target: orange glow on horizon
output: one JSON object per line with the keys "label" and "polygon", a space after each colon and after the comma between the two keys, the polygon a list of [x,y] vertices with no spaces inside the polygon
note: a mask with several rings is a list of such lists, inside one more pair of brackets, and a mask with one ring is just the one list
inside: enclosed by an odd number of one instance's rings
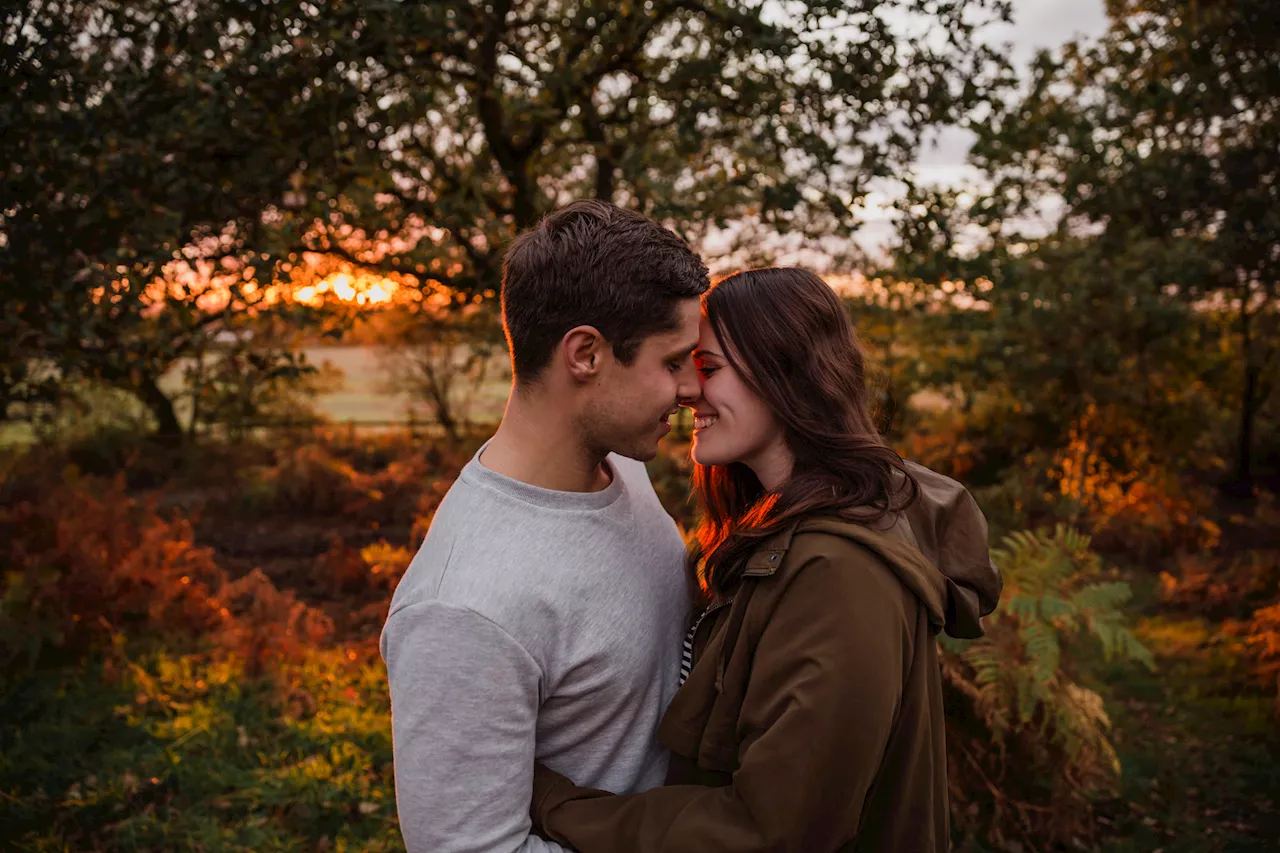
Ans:
{"label": "orange glow on horizon", "polygon": [[391,303],[401,288],[400,284],[393,280],[370,275],[336,272],[328,275],[314,284],[310,284],[295,288],[293,296],[296,301],[314,305],[322,303],[327,293],[345,302],[352,302],[358,305],[377,305]]}

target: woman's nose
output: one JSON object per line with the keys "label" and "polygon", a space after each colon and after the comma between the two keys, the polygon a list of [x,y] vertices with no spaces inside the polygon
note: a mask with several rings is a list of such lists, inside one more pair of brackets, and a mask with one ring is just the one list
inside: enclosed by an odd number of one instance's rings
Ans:
{"label": "woman's nose", "polygon": [[700,382],[696,382],[692,389],[684,393],[681,393],[677,400],[678,405],[692,409],[697,407],[698,403],[702,401],[702,392]]}

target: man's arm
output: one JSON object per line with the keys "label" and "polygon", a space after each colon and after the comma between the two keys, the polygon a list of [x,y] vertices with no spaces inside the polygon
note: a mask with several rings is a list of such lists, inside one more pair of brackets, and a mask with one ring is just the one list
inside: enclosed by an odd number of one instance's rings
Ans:
{"label": "man's arm", "polygon": [[539,705],[540,668],[521,645],[496,624],[466,608],[433,601],[404,606],[389,617],[380,643],[390,684],[397,808],[408,853],[561,853],[564,848],[531,835],[528,805],[531,798],[537,709]]}

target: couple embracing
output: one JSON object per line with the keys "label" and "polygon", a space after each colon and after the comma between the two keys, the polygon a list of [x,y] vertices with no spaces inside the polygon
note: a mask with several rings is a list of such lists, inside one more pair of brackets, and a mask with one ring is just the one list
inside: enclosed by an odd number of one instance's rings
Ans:
{"label": "couple embracing", "polygon": [[[553,214],[515,240],[505,257],[501,307],[514,370],[514,388],[498,431],[462,470],[396,591],[381,640],[391,693],[398,814],[409,853],[835,852],[932,853],[948,848],[947,778],[937,632],[972,638],[999,596],[1000,578],[988,556],[985,519],[960,484],[900,458],[879,437],[870,412],[862,352],[840,300],[817,275],[798,269],[750,269],[709,287],[706,266],[681,239],[655,222],[602,202],[578,202]],[[690,551],[656,497],[644,468],[680,406],[694,410],[694,490],[703,514]]]}

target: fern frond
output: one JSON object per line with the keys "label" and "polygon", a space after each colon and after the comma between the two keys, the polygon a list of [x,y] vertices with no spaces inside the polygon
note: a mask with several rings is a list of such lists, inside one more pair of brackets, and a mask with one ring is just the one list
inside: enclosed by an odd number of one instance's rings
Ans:
{"label": "fern frond", "polygon": [[1078,608],[1074,601],[1065,599],[1054,593],[1048,593],[1039,598],[1038,605],[1039,613],[1044,619],[1052,621],[1065,617],[1074,616]]}
{"label": "fern frond", "polygon": [[1073,608],[1079,611],[1113,611],[1129,601],[1132,597],[1132,592],[1130,587],[1127,583],[1119,582],[1095,583],[1081,588],[1073,593],[1070,597],[1070,601]]}
{"label": "fern frond", "polygon": [[1060,646],[1057,634],[1053,627],[1043,622],[1037,622],[1023,627],[1019,632],[1027,651],[1030,667],[1030,674],[1037,684],[1046,684],[1050,682],[1058,670],[1060,659]]}

